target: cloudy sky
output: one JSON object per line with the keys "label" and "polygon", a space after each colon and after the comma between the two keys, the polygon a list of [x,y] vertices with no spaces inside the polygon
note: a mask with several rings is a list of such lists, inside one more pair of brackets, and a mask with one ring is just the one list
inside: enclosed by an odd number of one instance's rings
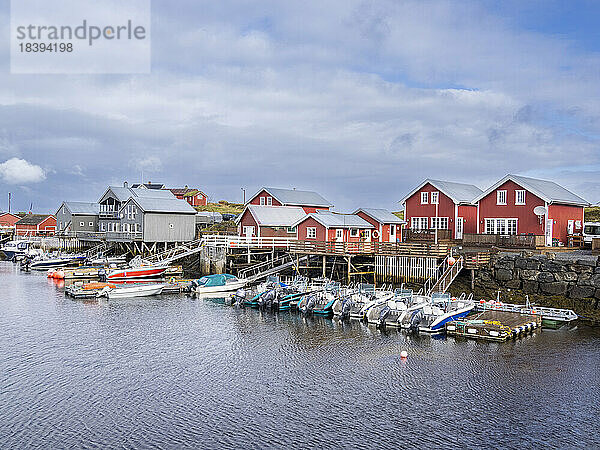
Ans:
{"label": "cloudy sky", "polygon": [[213,200],[241,201],[241,186],[252,192],[262,185],[317,190],[340,210],[368,206],[398,209],[397,200],[426,177],[472,183],[485,188],[509,172],[555,180],[592,202],[600,201],[600,35],[598,2],[541,0],[469,1],[336,0],[304,1],[153,0],[152,5],[152,72],[148,75],[11,75],[9,60],[9,1],[2,0],[1,24],[5,38],[0,47],[0,210],[7,208],[7,192],[13,192],[13,210],[53,211],[63,199],[96,201],[107,185],[144,179],[173,186],[198,186]]}

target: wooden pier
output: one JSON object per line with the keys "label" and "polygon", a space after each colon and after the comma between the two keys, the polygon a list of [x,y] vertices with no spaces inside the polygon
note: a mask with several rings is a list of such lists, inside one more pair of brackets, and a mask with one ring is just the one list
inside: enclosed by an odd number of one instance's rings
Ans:
{"label": "wooden pier", "polygon": [[530,333],[537,329],[541,329],[542,323],[542,319],[540,315],[534,315],[492,310],[487,310],[467,317],[467,318],[451,322],[446,325],[446,331],[448,335],[495,341],[503,341]]}

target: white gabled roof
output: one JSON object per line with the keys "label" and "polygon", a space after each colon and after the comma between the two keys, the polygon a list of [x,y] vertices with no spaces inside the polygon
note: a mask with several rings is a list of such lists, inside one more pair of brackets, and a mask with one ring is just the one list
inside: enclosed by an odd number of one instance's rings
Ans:
{"label": "white gabled roof", "polygon": [[409,198],[417,192],[428,183],[430,184],[453,200],[457,204],[472,204],[475,202],[475,198],[480,195],[483,191],[474,185],[430,179],[426,179],[412,191],[401,200],[400,203],[404,204],[408,198]]}
{"label": "white gabled roof", "polygon": [[121,207],[121,211],[125,209],[129,201],[136,203],[142,211],[147,212],[182,214],[191,214],[195,215],[197,212],[187,201],[178,199],[141,197],[132,197]]}
{"label": "white gabled roof", "polygon": [[287,189],[267,187],[263,187],[247,200],[249,202],[255,198],[258,194],[264,190],[277,200],[283,205],[287,205],[296,206],[300,205],[322,207],[329,207],[333,206],[329,201],[325,199],[319,194],[313,191],[307,191],[292,189]]}
{"label": "white gabled roof", "polygon": [[248,204],[243,213],[236,218],[236,223],[239,223],[246,210],[249,211],[259,226],[291,227],[297,221],[304,218],[307,214],[301,207],[291,206],[274,206],[256,205]]}
{"label": "white gabled roof", "polygon": [[73,216],[78,214],[85,215],[98,215],[100,210],[100,205],[97,203],[90,202],[68,201],[64,201],[58,209],[57,213],[63,205],[70,211]]}
{"label": "white gabled roof", "polygon": [[329,211],[320,211],[315,213],[311,213],[294,223],[293,226],[296,226],[308,217],[312,218],[327,228],[375,228],[374,226],[359,216],[354,214],[342,214]]}
{"label": "white gabled roof", "polygon": [[372,218],[378,222],[382,224],[401,224],[405,222],[399,218],[395,215],[389,211],[385,209],[371,208],[359,208],[352,214],[358,214],[360,211]]}
{"label": "white gabled roof", "polygon": [[509,180],[515,183],[548,203],[555,203],[582,206],[590,206],[589,202],[580,197],[563,187],[554,182],[550,181],[509,174],[480,194],[474,201],[478,201],[488,195]]}

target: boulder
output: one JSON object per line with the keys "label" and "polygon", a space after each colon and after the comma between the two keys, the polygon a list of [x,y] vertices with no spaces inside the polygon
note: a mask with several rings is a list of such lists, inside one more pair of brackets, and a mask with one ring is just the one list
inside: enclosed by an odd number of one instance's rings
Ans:
{"label": "boulder", "polygon": [[540,261],[537,259],[536,259],[530,258],[532,259],[528,259],[526,265],[526,269],[531,270],[539,270],[540,266]]}
{"label": "boulder", "polygon": [[500,268],[501,269],[496,269],[495,276],[496,279],[500,281],[505,281],[512,280],[513,278],[513,274],[511,270]]}
{"label": "boulder", "polygon": [[591,286],[574,286],[570,289],[569,296],[572,298],[576,298],[580,299],[584,298],[593,297],[595,292],[595,288]]}
{"label": "boulder", "polygon": [[571,264],[569,265],[568,266],[568,270],[576,272],[579,274],[584,273],[593,273],[595,269],[590,266],[583,265],[579,264]]}
{"label": "boulder", "polygon": [[514,261],[510,260],[506,260],[504,258],[500,260],[493,266],[497,269],[513,270],[515,266],[515,265]]}
{"label": "boulder", "polygon": [[579,285],[589,285],[589,286],[593,285],[593,274],[585,272],[586,273],[580,273],[578,274],[577,283]]}
{"label": "boulder", "polygon": [[526,258],[520,257],[516,259],[515,260],[514,264],[515,268],[526,269],[528,260]]}
{"label": "boulder", "polygon": [[555,275],[549,272],[540,272],[537,277],[537,281],[541,283],[550,283],[555,281]]}
{"label": "boulder", "polygon": [[590,284],[597,288],[600,288],[600,274],[595,274],[591,276],[590,281],[591,282]]}
{"label": "boulder", "polygon": [[562,272],[556,273],[554,274],[556,281],[575,282],[576,282],[578,278],[578,274],[575,272],[570,271],[566,272]]}
{"label": "boulder", "polygon": [[597,264],[597,260],[587,259],[579,259],[575,262],[579,265],[591,267],[595,267]]}
{"label": "boulder", "polygon": [[535,281],[531,281],[527,280],[522,282],[522,289],[525,293],[529,293],[532,294],[537,293],[539,288],[539,284]]}
{"label": "boulder", "polygon": [[517,278],[516,278],[508,281],[506,281],[505,286],[506,288],[513,289],[520,289],[521,287],[521,281]]}
{"label": "boulder", "polygon": [[554,273],[557,272],[561,272],[566,270],[566,269],[565,265],[555,261],[548,261],[546,262],[541,264],[540,270]]}
{"label": "boulder", "polygon": [[522,270],[520,274],[521,279],[524,280],[533,281],[537,280],[539,273],[537,270],[532,270],[526,269],[528,270]]}
{"label": "boulder", "polygon": [[567,291],[568,285],[566,282],[553,282],[549,283],[540,283],[539,287],[541,291],[546,294],[553,295],[565,295]]}

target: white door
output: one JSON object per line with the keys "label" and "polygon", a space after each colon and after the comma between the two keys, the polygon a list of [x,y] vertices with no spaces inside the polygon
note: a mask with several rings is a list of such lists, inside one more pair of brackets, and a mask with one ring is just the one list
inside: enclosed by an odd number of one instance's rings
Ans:
{"label": "white door", "polygon": [[458,217],[457,219],[456,226],[456,232],[455,239],[462,239],[463,237],[463,219],[462,217]]}
{"label": "white door", "polygon": [[553,223],[553,219],[546,219],[545,234],[546,247],[547,246],[552,246]]}
{"label": "white door", "polygon": [[337,242],[343,242],[344,240],[344,230],[342,229],[336,229],[335,234],[336,243]]}
{"label": "white door", "polygon": [[364,231],[364,241],[366,242],[370,242],[371,240],[371,230],[369,229],[365,230]]}
{"label": "white door", "polygon": [[244,236],[249,237],[253,236],[254,234],[254,226],[244,226]]}
{"label": "white door", "polygon": [[390,225],[389,242],[396,242],[396,225],[392,225],[394,224]]}
{"label": "white door", "polygon": [[568,234],[573,234],[574,232],[574,220],[569,220],[568,223]]}

